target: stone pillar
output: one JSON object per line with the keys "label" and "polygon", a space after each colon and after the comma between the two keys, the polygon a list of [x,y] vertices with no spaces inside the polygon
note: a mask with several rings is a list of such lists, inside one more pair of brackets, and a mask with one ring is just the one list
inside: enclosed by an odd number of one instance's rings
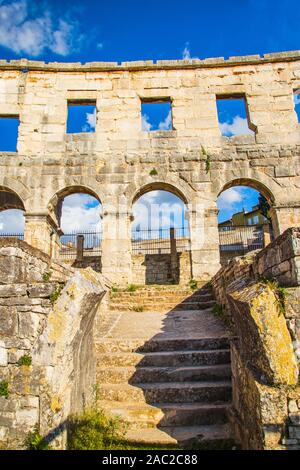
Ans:
{"label": "stone pillar", "polygon": [[84,242],[84,235],[77,235],[76,240],[76,261],[81,261],[83,260]]}
{"label": "stone pillar", "polygon": [[178,264],[178,257],[176,243],[175,233],[175,229],[174,228],[170,228],[170,254],[171,274],[174,283],[178,282],[179,273]]}
{"label": "stone pillar", "polygon": [[57,244],[56,240],[59,236],[59,232],[58,228],[53,220],[48,213],[33,213],[25,212],[25,222],[24,241],[30,245],[34,247],[39,249],[53,258],[57,255],[55,254]]}
{"label": "stone pillar", "polygon": [[218,223],[217,218],[218,210],[215,208],[205,208],[190,212],[189,213],[190,235],[191,246],[192,276],[197,281],[207,281],[221,268],[220,259],[219,244]]}
{"label": "stone pillar", "polygon": [[265,225],[264,223],[262,227],[263,233],[263,246],[266,247],[271,241],[270,226],[267,222]]}
{"label": "stone pillar", "polygon": [[274,237],[276,238],[288,228],[291,227],[295,227],[300,226],[300,203],[296,204],[291,202],[288,206],[286,205],[280,205],[272,206],[269,211],[272,220],[272,224],[274,232]]}
{"label": "stone pillar", "polygon": [[102,273],[112,282],[120,286],[127,286],[131,281],[131,228],[130,213],[126,210],[123,211],[111,209],[107,210],[103,209],[102,228]]}

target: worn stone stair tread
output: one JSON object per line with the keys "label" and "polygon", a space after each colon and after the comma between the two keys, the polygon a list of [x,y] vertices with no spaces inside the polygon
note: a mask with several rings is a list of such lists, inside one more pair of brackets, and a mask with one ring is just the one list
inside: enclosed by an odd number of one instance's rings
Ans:
{"label": "worn stone stair tread", "polygon": [[170,444],[183,443],[195,439],[203,442],[208,441],[223,440],[232,438],[229,426],[226,424],[220,425],[190,426],[184,426],[153,428],[148,428],[133,430],[129,430],[126,435],[127,439],[132,442],[136,442],[148,444]]}
{"label": "worn stone stair tread", "polygon": [[181,403],[167,402],[153,402],[149,403],[145,402],[134,402],[130,401],[126,402],[104,400],[100,402],[102,407],[107,413],[118,417],[128,423],[130,429],[136,429],[161,426],[185,426],[223,424],[228,422],[228,411],[231,403],[227,401],[216,400],[209,402],[185,402]]}
{"label": "worn stone stair tread", "polygon": [[[160,356],[170,356],[179,355],[200,354],[204,353],[211,354],[215,354],[223,352],[228,352],[230,348],[223,348],[219,349],[208,349],[194,350],[195,349],[187,350],[164,351],[144,352],[135,352],[130,354],[135,354],[143,357],[144,356],[150,357],[151,356],[155,357]],[[111,355],[127,355],[131,353],[124,352],[124,353],[120,352],[114,353],[112,351]],[[108,353],[103,353],[104,356]]]}
{"label": "worn stone stair tread", "polygon": [[[195,382],[201,380],[208,380],[213,377],[217,381],[231,377],[231,367],[229,363],[227,364],[220,364],[192,366],[183,366],[155,367],[151,366],[147,367],[123,366],[113,367],[108,372],[107,367],[99,367],[97,370],[97,376],[103,379],[99,381],[103,383],[112,381],[115,383],[121,383],[125,380],[132,384],[138,384],[144,381],[148,383],[155,382],[166,382],[170,383],[173,380],[183,382],[187,380]],[[109,380],[110,378],[114,380]]]}
{"label": "worn stone stair tread", "polygon": [[144,356],[168,356],[179,355],[204,353],[213,354],[220,352],[228,351],[228,348],[221,348],[219,349],[212,350],[206,349],[195,349],[185,350],[165,351],[146,352],[144,353],[137,353],[135,354],[140,354]]}
{"label": "worn stone stair tread", "polygon": [[[120,372],[124,369],[130,370],[134,373],[138,370],[153,372],[159,371],[163,372],[165,371],[170,372],[191,371],[198,370],[202,371],[209,370],[213,371],[216,370],[231,370],[230,363],[226,364],[214,364],[210,365],[182,366],[170,366],[162,367],[156,366],[158,367],[152,366],[139,367],[131,366],[124,366],[112,367],[116,372],[120,371]],[[108,367],[99,367],[97,371],[106,371]]]}
{"label": "worn stone stair tread", "polygon": [[109,356],[111,360],[115,357],[124,357],[124,358],[129,356],[139,358],[142,360],[144,358],[161,358],[165,357],[166,358],[171,357],[169,358],[182,357],[188,357],[192,355],[196,355],[199,356],[204,355],[213,357],[219,354],[227,353],[230,351],[229,348],[224,348],[220,349],[214,349],[208,350],[210,349],[198,350],[186,350],[166,351],[144,352],[135,352],[131,353],[123,352],[100,353],[100,360],[104,356]]}
{"label": "worn stone stair tread", "polygon": [[145,352],[122,353],[118,352],[114,353],[102,353],[98,355],[98,361],[99,365],[104,365],[112,367],[126,365],[139,367],[146,366],[160,367],[177,366],[202,365],[217,364],[228,364],[230,361],[230,351],[227,347],[226,349],[202,350],[191,350],[160,352]]}
{"label": "worn stone stair tread", "polygon": [[224,380],[222,381],[213,381],[191,382],[165,382],[145,383],[141,383],[133,385],[126,383],[116,384],[112,383],[101,384],[101,387],[103,390],[108,389],[116,390],[120,389],[124,390],[139,389],[148,390],[153,389],[157,390],[170,389],[175,389],[180,388],[181,390],[185,389],[208,388],[212,388],[231,387],[231,380]]}
{"label": "worn stone stair tread", "polygon": [[129,410],[151,410],[155,411],[174,410],[183,410],[196,411],[200,409],[204,410],[217,409],[226,409],[230,406],[229,402],[222,401],[212,402],[197,402],[175,403],[170,402],[162,403],[155,403],[123,402],[116,401],[102,400],[101,403],[101,407],[105,409],[118,410],[116,409]]}
{"label": "worn stone stair tread", "polygon": [[[156,310],[148,309],[144,309],[143,312],[139,312],[137,313],[148,314],[158,314],[165,313],[169,312],[170,309],[166,308],[162,308],[162,309],[158,311],[155,309]],[[119,314],[128,314],[129,312],[136,313],[134,310],[128,310],[128,308],[123,308],[123,306],[119,304],[115,306],[117,309]],[[205,308],[197,308],[196,311],[203,312],[211,313],[213,308],[214,307],[207,307]],[[176,305],[172,307],[172,312],[173,314],[176,310],[176,306],[178,305]],[[191,312],[187,309],[186,313],[190,314]],[[184,313],[184,311],[180,310],[179,313]],[[151,303],[151,305],[156,305],[153,303]],[[112,312],[115,313],[115,310]],[[192,312],[194,313],[194,309]],[[164,311],[166,310],[167,312]]]}
{"label": "worn stone stair tread", "polygon": [[175,291],[169,290],[167,291],[142,291],[130,292],[110,293],[110,298],[114,300],[120,298],[130,299],[138,297],[153,298],[151,297],[158,298],[168,298],[168,297],[181,299],[190,297],[195,298],[200,298],[213,297],[213,292],[198,292],[194,293],[190,291]]}
{"label": "worn stone stair tread", "polygon": [[[229,346],[229,341],[235,337],[232,336],[221,334],[218,336],[210,337],[212,336],[206,336],[202,334],[197,335],[194,333],[190,336],[171,335],[166,335],[168,334],[158,333],[159,338],[154,338],[149,340],[148,337],[141,338],[140,336],[127,338],[115,338],[107,337],[101,340],[101,344],[108,344],[112,346],[119,344],[117,343],[136,342],[143,343],[143,341],[148,344],[141,344],[137,347],[147,346],[149,344],[153,344],[158,345],[165,347],[166,343],[177,342],[183,342],[187,343],[187,348],[188,348],[191,342],[202,341],[206,343],[212,342],[211,343],[223,341]],[[184,350],[179,348],[171,350],[174,352]],[[183,349],[189,351],[190,349]],[[165,352],[169,352],[166,349]]]}
{"label": "worn stone stair tread", "polygon": [[[144,308],[143,313],[163,313],[180,311],[185,312],[208,312],[208,311],[212,312],[212,309],[215,304],[215,302],[208,305],[207,306],[208,302],[202,305],[200,303],[196,302],[192,304],[170,304],[164,303],[164,305],[158,304],[151,302],[151,308]],[[111,305],[110,307],[111,311],[117,311],[123,313],[133,311],[131,312],[135,312],[133,305],[126,307],[122,306],[122,310],[120,310],[120,304],[116,305]]]}

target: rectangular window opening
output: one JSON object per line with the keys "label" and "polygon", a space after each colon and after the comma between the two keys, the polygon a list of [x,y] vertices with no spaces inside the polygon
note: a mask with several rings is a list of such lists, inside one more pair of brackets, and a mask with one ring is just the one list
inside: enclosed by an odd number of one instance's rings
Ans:
{"label": "rectangular window opening", "polygon": [[141,113],[142,131],[148,132],[157,131],[169,131],[173,130],[171,99],[167,99],[163,99],[151,100],[143,99],[141,103]]}
{"label": "rectangular window opening", "polygon": [[294,103],[295,111],[297,115],[298,119],[298,123],[300,123],[300,89],[298,89],[294,91]]}
{"label": "rectangular window opening", "polygon": [[96,101],[87,101],[77,100],[75,101],[68,101],[68,106],[67,129],[67,133],[91,133],[95,132],[97,116]]}
{"label": "rectangular window opening", "polygon": [[247,104],[245,96],[241,95],[221,95],[216,97],[217,99],[217,111],[220,131],[223,136],[230,137],[241,135],[254,135],[256,130],[254,126],[250,122]]}
{"label": "rectangular window opening", "polygon": [[0,116],[0,151],[5,152],[17,152],[18,130],[20,121],[18,116]]}

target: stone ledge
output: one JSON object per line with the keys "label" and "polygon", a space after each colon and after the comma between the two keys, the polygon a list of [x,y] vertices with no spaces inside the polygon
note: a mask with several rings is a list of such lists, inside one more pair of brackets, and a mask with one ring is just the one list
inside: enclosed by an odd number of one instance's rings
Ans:
{"label": "stone ledge", "polygon": [[[13,256],[20,261],[20,254],[13,253],[9,253],[10,249],[24,253],[25,256],[28,255],[33,258],[40,261],[40,268],[46,269],[54,273],[51,278],[51,282],[64,282],[75,272],[74,268],[59,261],[53,261],[47,254],[36,248],[35,248],[24,241],[13,237],[0,237],[0,250],[1,252],[0,261],[3,256],[11,256],[11,261]],[[8,278],[6,280],[5,276],[8,276],[8,271],[3,272],[3,266],[5,266],[2,259],[1,274],[1,284],[11,284]],[[30,278],[30,268],[27,273],[22,272],[21,278],[19,282],[25,282],[25,278]],[[43,282],[42,276],[39,282]],[[35,278],[34,283],[38,282]],[[18,275],[16,271],[15,276]]]}
{"label": "stone ledge", "polygon": [[246,64],[245,65],[273,62],[292,61],[300,60],[300,50],[295,51],[288,51],[264,54],[263,56],[257,55],[233,56],[226,59],[224,57],[208,58],[201,59],[197,58],[193,59],[175,60],[159,60],[155,61],[149,60],[125,61],[120,63],[116,62],[89,62],[85,63],[77,62],[72,63],[56,62],[47,62],[29,60],[25,58],[18,60],[0,60],[0,70],[19,70],[24,72],[37,70],[69,72],[74,71],[80,71],[85,72],[90,71],[129,70],[147,69],[178,68],[220,67]]}

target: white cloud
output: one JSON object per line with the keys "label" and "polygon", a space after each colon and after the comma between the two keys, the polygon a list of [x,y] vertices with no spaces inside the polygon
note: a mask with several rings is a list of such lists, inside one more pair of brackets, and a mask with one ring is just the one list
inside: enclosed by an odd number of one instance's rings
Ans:
{"label": "white cloud", "polygon": [[96,107],[93,112],[94,113],[86,113],[86,124],[83,126],[82,131],[85,132],[91,132],[95,131],[97,114]]}
{"label": "white cloud", "polygon": [[61,227],[64,233],[68,233],[80,230],[88,230],[101,231],[101,221],[100,217],[101,211],[101,206],[95,198],[86,194],[75,194],[65,197],[62,208]]}
{"label": "white cloud", "polygon": [[[170,110],[169,112],[165,119],[158,124],[158,129],[161,130],[171,130],[172,128],[172,115]],[[149,121],[149,117],[147,114],[143,114],[142,117],[142,131],[149,132],[152,130],[153,126]]]}
{"label": "white cloud", "polygon": [[181,226],[184,215],[184,205],[179,203],[171,204],[167,203],[151,202],[147,204],[143,201],[135,204],[133,210],[134,217],[133,228],[148,229],[148,228],[155,229],[161,228],[168,229],[172,226]]}
{"label": "white cloud", "polygon": [[171,130],[172,128],[172,115],[170,110],[168,114],[165,119],[165,120],[160,122],[158,127],[160,131],[161,130]]}
{"label": "white cloud", "polygon": [[181,227],[185,212],[185,207],[183,202],[170,193],[159,190],[154,190],[145,194],[134,204],[133,209],[134,219],[133,228],[148,229],[149,227],[153,229],[163,228],[167,229],[174,225],[177,227]]}
{"label": "white cloud", "polygon": [[189,46],[189,42],[186,42],[185,46],[182,53],[182,59],[191,59],[191,56]]}
{"label": "white cloud", "polygon": [[78,34],[77,28],[74,22],[67,21],[61,18],[58,22],[53,20],[55,14],[50,10],[44,10],[34,18],[30,17],[29,0],[18,0],[11,3],[0,3],[0,45],[10,49],[19,55],[24,53],[33,56],[39,56],[48,50],[59,55],[65,56],[69,54],[74,50],[75,42],[82,40],[82,35]]}
{"label": "white cloud", "polygon": [[23,214],[23,211],[15,209],[9,209],[11,210],[6,210],[1,212],[0,215],[0,231],[4,233],[12,233],[10,234],[16,233],[20,234],[24,232],[24,228],[25,222]]}
{"label": "white cloud", "polygon": [[243,190],[238,188],[229,188],[229,189],[222,192],[218,199],[217,203],[218,207],[220,210],[229,209],[233,209],[235,205],[236,204],[241,203],[244,199],[243,194]]}
{"label": "white cloud", "polygon": [[228,136],[252,134],[254,133],[250,128],[249,130],[248,121],[248,120],[237,115],[233,119],[232,123],[229,122],[219,123],[219,125],[222,135]]}
{"label": "white cloud", "polygon": [[152,126],[150,122],[147,120],[149,120],[149,116],[145,114],[143,114],[142,117],[142,131],[148,132],[151,131]]}

